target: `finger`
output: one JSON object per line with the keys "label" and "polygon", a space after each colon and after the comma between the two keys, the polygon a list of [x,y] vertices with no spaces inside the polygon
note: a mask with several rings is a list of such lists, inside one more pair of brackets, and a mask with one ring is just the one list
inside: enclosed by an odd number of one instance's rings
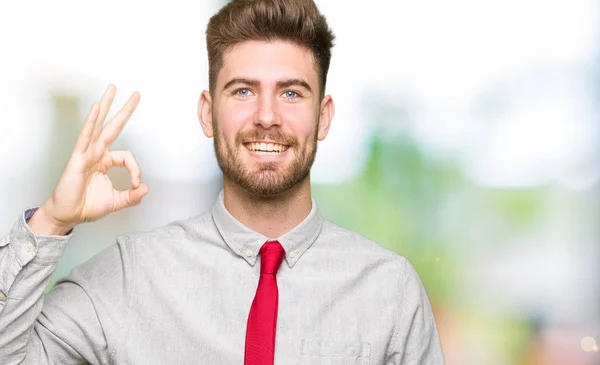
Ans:
{"label": "finger", "polygon": [[109,111],[113,101],[116,94],[116,88],[113,84],[109,84],[100,102],[100,108],[98,116],[95,122],[92,134],[91,141],[97,140],[102,130],[105,119]]}
{"label": "finger", "polygon": [[99,104],[96,102],[94,102],[89,113],[88,114],[85,121],[75,146],[75,150],[80,152],[84,152],[87,148],[90,142],[92,133],[94,127],[94,123],[98,115],[99,109]]}
{"label": "finger", "polygon": [[149,189],[148,184],[142,183],[137,189],[131,188],[127,190],[123,191],[114,190],[114,200],[115,204],[114,209],[115,211],[132,206],[139,204],[144,196],[148,195]]}
{"label": "finger", "polygon": [[129,172],[130,178],[130,183],[133,188],[137,188],[139,186],[141,178],[141,171],[139,166],[133,155],[133,153],[129,151],[109,151],[113,166],[126,167]]}
{"label": "finger", "polygon": [[106,147],[110,146],[117,138],[123,129],[126,123],[130,118],[137,107],[139,103],[140,99],[140,95],[138,92],[134,92],[126,103],[110,122],[105,126],[99,138]]}

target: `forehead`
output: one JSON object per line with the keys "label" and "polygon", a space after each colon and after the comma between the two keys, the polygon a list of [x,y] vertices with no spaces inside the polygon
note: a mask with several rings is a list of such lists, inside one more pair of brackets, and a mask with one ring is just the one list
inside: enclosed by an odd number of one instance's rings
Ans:
{"label": "forehead", "polygon": [[309,49],[287,41],[273,40],[275,41],[244,41],[232,47],[223,54],[223,65],[217,77],[217,88],[221,87],[231,79],[237,77],[256,79],[262,83],[273,83],[283,79],[302,78],[317,90],[318,80],[314,57]]}

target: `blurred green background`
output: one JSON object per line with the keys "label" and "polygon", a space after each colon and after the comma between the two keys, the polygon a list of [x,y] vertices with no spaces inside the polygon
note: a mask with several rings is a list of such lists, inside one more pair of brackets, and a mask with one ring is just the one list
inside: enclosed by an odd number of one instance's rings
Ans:
{"label": "blurred green background", "polygon": [[[312,174],[313,193],[323,214],[333,222],[354,230],[410,259],[423,281],[434,309],[447,365],[598,364],[600,335],[599,226],[600,219],[599,4],[592,0],[559,1],[344,1],[316,1],[337,35],[327,87],[336,102],[336,115],[329,137],[321,143]],[[143,101],[113,149],[133,150],[151,190],[142,205],[78,227],[52,280],[65,275],[75,266],[114,242],[115,235],[144,230],[208,210],[222,186],[210,139],[203,138],[194,109],[201,91],[208,85],[204,33],[207,20],[225,1],[148,3],[130,0],[81,3],[64,1],[3,4],[0,11],[0,228],[7,233],[24,207],[40,205],[50,196],[71,150],[89,106],[111,81],[120,89],[115,105],[121,105],[133,90],[139,90]],[[117,186],[127,188],[125,171],[110,171]]]}

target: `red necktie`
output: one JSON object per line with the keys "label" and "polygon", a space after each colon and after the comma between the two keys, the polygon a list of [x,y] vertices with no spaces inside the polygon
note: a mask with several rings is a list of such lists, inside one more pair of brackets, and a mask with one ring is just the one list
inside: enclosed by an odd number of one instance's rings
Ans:
{"label": "red necktie", "polygon": [[278,241],[268,241],[260,248],[261,266],[260,277],[256,293],[249,312],[246,335],[245,352],[245,356],[244,365],[273,365],[278,307],[278,291],[276,275],[285,255],[285,251]]}

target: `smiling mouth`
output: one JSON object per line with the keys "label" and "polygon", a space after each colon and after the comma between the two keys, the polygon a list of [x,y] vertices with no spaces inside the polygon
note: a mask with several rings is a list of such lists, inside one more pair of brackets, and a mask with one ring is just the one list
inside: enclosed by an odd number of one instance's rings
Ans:
{"label": "smiling mouth", "polygon": [[289,147],[289,146],[277,143],[259,142],[250,142],[243,145],[252,152],[259,155],[277,155],[286,151]]}

